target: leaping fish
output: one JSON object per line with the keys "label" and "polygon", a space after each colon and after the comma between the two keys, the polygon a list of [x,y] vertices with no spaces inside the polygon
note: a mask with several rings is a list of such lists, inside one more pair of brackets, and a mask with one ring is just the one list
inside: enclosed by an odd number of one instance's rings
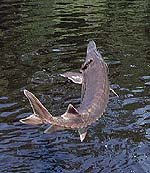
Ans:
{"label": "leaping fish", "polygon": [[56,117],[51,115],[48,111],[42,104],[30,91],[24,90],[24,95],[28,98],[30,103],[33,110],[33,114],[26,118],[20,120],[22,123],[34,125],[41,124],[50,124],[50,127],[43,132],[50,133],[61,130],[66,129],[71,129],[78,130],[80,137],[81,143],[85,139],[87,132],[88,127],[93,123],[99,118],[100,118],[106,109],[109,98],[110,89],[108,77],[108,69],[107,65],[101,55],[97,50],[96,45],[94,41],[90,41],[87,47],[87,52],[85,61],[81,67],[80,73],[68,72],[60,75],[66,77],[74,82],[82,85],[81,98],[81,103],[77,109],[70,103],[66,111],[63,115]]}

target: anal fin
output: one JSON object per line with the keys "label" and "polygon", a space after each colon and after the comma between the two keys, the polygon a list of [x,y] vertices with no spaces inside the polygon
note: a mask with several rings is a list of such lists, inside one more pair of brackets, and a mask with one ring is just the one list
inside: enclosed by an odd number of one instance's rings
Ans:
{"label": "anal fin", "polygon": [[55,125],[51,125],[51,126],[47,128],[44,132],[45,133],[52,133],[58,131],[64,130],[66,128],[59,126]]}
{"label": "anal fin", "polygon": [[78,130],[80,137],[81,142],[83,142],[84,138],[85,139],[87,132],[87,128],[83,128]]}

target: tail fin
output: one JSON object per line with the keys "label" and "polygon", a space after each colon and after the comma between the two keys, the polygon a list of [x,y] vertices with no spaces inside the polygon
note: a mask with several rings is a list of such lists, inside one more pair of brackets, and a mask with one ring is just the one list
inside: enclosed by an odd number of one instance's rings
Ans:
{"label": "tail fin", "polygon": [[51,122],[53,118],[51,114],[48,111],[36,97],[30,92],[26,90],[24,90],[24,93],[25,95],[28,99],[33,110],[33,114],[26,118],[25,119],[21,119],[20,122],[27,124],[32,124],[34,125],[48,123],[49,121],[49,123]]}
{"label": "tail fin", "polygon": [[42,120],[37,116],[37,115],[33,114],[28,117],[20,120],[20,122],[24,123],[25,124],[36,125],[43,124]]}

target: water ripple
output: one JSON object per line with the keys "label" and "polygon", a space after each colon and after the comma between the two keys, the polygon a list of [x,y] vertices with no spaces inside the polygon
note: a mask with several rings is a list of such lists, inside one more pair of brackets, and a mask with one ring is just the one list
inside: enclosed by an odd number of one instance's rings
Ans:
{"label": "water ripple", "polygon": [[[61,172],[70,173],[80,173],[84,172],[91,173],[108,173],[112,172],[119,173],[130,172],[145,173],[149,173],[150,167],[149,154],[149,141],[150,137],[149,120],[150,109],[149,104],[149,48],[149,8],[148,1],[144,0],[126,1],[72,1],[68,0],[64,1],[49,1],[51,0],[39,1],[8,0],[0,2],[0,45],[1,49],[0,54],[1,59],[0,68],[0,139],[0,172],[34,172],[57,173]],[[67,80],[60,77],[59,74],[68,71],[79,71],[86,54],[86,47],[89,40],[95,40],[99,49],[109,66],[110,80],[111,87],[118,93],[119,99],[114,95],[110,95],[109,105],[103,117],[89,128],[87,137],[83,143],[80,142],[78,131],[66,130],[52,134],[43,134],[43,131],[49,126],[28,126],[19,122],[19,119],[29,116],[32,112],[28,101],[23,94],[23,90],[26,88],[35,94],[53,115],[57,116],[63,114],[70,102],[76,107],[80,104],[81,86],[76,85]]]}

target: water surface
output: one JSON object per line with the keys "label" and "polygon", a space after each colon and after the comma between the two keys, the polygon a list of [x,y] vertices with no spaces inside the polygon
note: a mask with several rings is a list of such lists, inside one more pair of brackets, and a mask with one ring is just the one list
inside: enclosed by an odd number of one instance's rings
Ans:
{"label": "water surface", "polygon": [[[15,172],[22,173],[26,172],[47,173],[85,173],[150,173],[150,152],[149,148],[150,130],[149,126],[150,120],[150,94],[149,90],[150,84],[150,64],[149,60],[150,54],[150,29],[150,3],[146,0],[138,0],[130,1],[126,0],[116,1],[100,1],[96,0],[92,1],[68,0],[63,1],[59,0],[38,0],[40,1],[30,0],[26,1],[20,0],[9,0],[0,2],[0,105],[0,172],[5,172],[10,173]],[[23,94],[23,90],[26,88],[35,94],[53,115],[60,115],[65,112],[68,104],[71,103],[76,107],[80,104],[80,95],[81,87],[70,82],[60,77],[59,74],[68,71],[79,71],[80,67],[84,60],[86,53],[86,48],[89,40],[94,40],[102,54],[109,67],[109,75],[111,87],[118,93],[119,98],[111,94],[105,116],[98,121],[89,128],[89,132],[84,142],[80,142],[78,133],[74,131],[63,131],[48,135],[42,133],[48,126],[29,126],[20,123],[18,120],[31,114],[31,109],[28,101]]]}

